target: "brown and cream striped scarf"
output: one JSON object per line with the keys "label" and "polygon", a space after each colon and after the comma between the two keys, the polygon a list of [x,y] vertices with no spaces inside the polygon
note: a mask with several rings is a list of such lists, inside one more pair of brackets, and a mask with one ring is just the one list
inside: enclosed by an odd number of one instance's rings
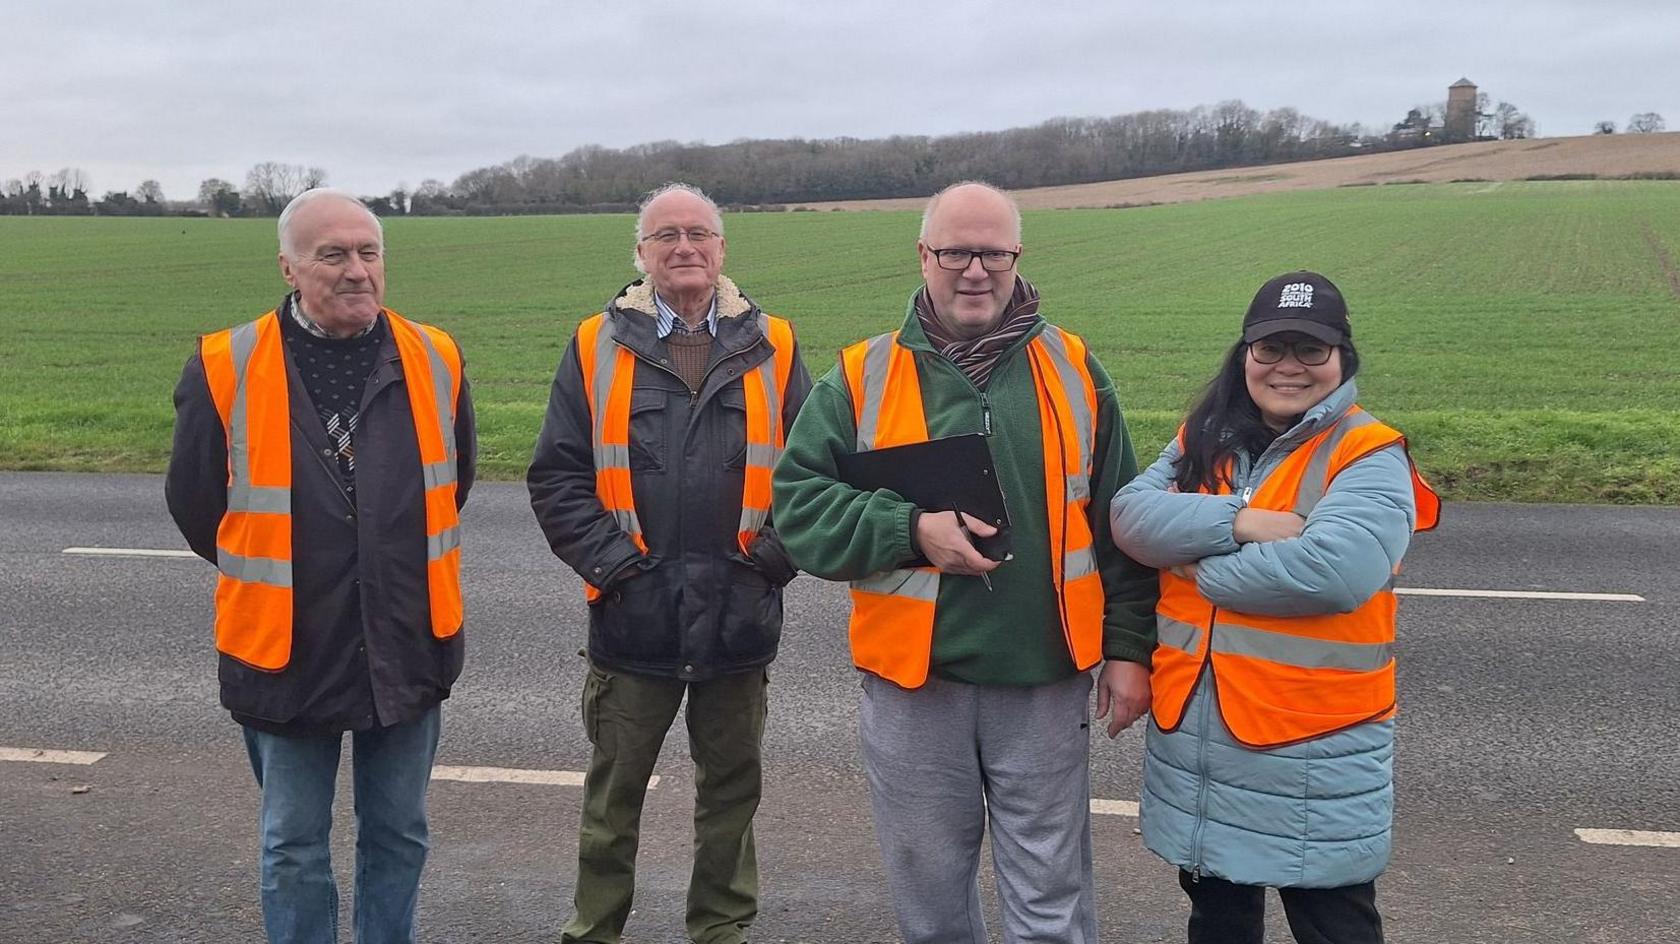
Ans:
{"label": "brown and cream striped scarf", "polygon": [[930,342],[939,353],[951,361],[981,390],[985,389],[1000,356],[1014,343],[1033,329],[1039,321],[1039,295],[1036,289],[1022,277],[1017,276],[1011,298],[998,324],[991,332],[976,338],[956,339],[939,321],[935,314],[925,285],[916,295],[914,303],[918,318]]}

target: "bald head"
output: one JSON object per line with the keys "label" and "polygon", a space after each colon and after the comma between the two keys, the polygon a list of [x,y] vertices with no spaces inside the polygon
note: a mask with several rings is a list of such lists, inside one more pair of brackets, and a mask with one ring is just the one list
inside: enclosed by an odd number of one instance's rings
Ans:
{"label": "bald head", "polygon": [[279,216],[277,227],[281,254],[297,259],[306,248],[298,237],[298,232],[304,228],[302,218],[318,214],[320,207],[330,204],[341,204],[353,207],[360,212],[379,235],[382,244],[382,223],[359,198],[345,190],[329,187],[317,187],[305,191],[290,200]]}
{"label": "bald head", "polygon": [[1012,230],[1012,241],[1019,243],[1021,234],[1020,210],[1014,200],[1001,190],[987,183],[972,180],[955,183],[941,190],[930,198],[923,215],[920,236],[925,243],[936,223],[945,218],[957,216],[967,218],[975,215],[1000,214],[1006,217]]}

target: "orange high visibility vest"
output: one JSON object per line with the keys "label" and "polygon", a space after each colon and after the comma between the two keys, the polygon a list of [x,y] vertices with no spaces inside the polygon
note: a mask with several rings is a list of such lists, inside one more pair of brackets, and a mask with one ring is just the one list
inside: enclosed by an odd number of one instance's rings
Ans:
{"label": "orange high visibility vest", "polygon": [[[598,499],[644,554],[648,550],[634,502],[629,459],[629,424],[636,355],[614,337],[611,319],[603,311],[585,320],[578,329],[577,346],[584,388],[588,393]],[[746,407],[746,465],[737,540],[744,555],[770,514],[772,471],[786,444],[782,408],[793,366],[795,342],[790,321],[763,313],[761,326],[773,349],[773,355],[741,375]],[[585,582],[586,599],[592,602],[600,596],[600,590]]]}
{"label": "orange high visibility vest", "polygon": [[[1210,664],[1223,720],[1237,741],[1253,748],[1270,748],[1319,737],[1366,722],[1384,719],[1395,713],[1394,658],[1396,600],[1391,583],[1349,614],[1275,617],[1218,608],[1199,594],[1196,583],[1165,570],[1160,573],[1161,596],[1157,611],[1158,645],[1153,654],[1151,710],[1158,725],[1169,732],[1180,725],[1204,664]],[[1307,517],[1340,471],[1367,455],[1405,439],[1355,405],[1337,422],[1298,447],[1254,489],[1247,505],[1255,508],[1290,511]],[[1440,500],[1413,466],[1411,473],[1419,532],[1436,527]],[[1231,491],[1223,483],[1217,493]]]}
{"label": "orange high visibility vest", "polygon": [[[1087,347],[1081,338],[1050,324],[1026,346],[1038,401],[1045,462],[1045,485],[1052,567],[1064,637],[1075,666],[1083,671],[1100,661],[1105,597],[1094,554],[1088,516],[1095,447],[1097,404],[1095,387],[1087,366]],[[929,672],[940,575],[933,566],[885,571],[851,582],[850,644],[855,666],[906,688],[915,689],[925,684]],[[897,330],[856,343],[842,351],[841,363],[853,407],[857,452],[929,440],[914,352],[899,344]]]}
{"label": "orange high visibility vest", "polygon": [[[272,310],[251,323],[201,337],[200,351],[209,389],[228,441],[228,505],[217,531],[216,645],[220,652],[259,669],[282,670],[290,661],[293,625],[292,468],[287,363],[277,312]],[[438,639],[452,637],[462,627],[463,609],[459,581],[459,519],[455,501],[457,456],[453,425],[461,382],[461,359],[453,340],[441,329],[414,323],[385,308],[402,365],[418,442],[425,490],[429,602],[432,634]]]}

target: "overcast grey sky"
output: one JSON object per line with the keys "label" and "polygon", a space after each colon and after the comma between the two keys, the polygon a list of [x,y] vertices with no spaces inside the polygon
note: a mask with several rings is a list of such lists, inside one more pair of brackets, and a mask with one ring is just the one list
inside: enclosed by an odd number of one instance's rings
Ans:
{"label": "overcast grey sky", "polygon": [[923,2],[917,0],[518,2],[235,0],[10,0],[2,7],[6,49],[0,57],[0,180],[73,165],[89,173],[94,196],[156,178],[170,199],[190,198],[206,176],[242,183],[251,164],[269,160],[325,167],[333,184],[371,195],[528,155],[553,158],[585,143],[614,147],[665,139],[719,143],[745,137],[866,137],[1003,129],[1061,116],[1101,116],[1239,98],[1261,110],[1288,105],[1319,119],[1386,127],[1413,105],[1444,100],[1446,85],[1463,76],[1533,116],[1543,136],[1587,134],[1595,121],[1655,110],[1680,128],[1680,4],[1673,0],[1326,0],[1270,4],[1262,0]]}

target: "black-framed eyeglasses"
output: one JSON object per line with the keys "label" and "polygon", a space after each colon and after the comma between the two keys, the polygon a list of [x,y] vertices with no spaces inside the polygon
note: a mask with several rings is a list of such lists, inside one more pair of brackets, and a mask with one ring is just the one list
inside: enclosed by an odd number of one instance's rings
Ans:
{"label": "black-framed eyeglasses", "polygon": [[940,267],[947,270],[960,271],[967,269],[972,259],[979,256],[984,270],[994,272],[1006,271],[1014,266],[1020,254],[1020,251],[1002,250],[974,250],[958,248],[930,249]]}
{"label": "black-framed eyeglasses", "polygon": [[1335,346],[1313,338],[1299,338],[1290,342],[1273,337],[1250,342],[1248,346],[1250,355],[1257,364],[1269,365],[1279,363],[1286,354],[1290,354],[1303,366],[1321,366],[1329,360]]}
{"label": "black-framed eyeglasses", "polygon": [[641,240],[654,242],[668,246],[677,244],[685,236],[691,245],[702,246],[720,235],[708,229],[698,228],[685,230],[675,229],[665,229],[643,236]]}

